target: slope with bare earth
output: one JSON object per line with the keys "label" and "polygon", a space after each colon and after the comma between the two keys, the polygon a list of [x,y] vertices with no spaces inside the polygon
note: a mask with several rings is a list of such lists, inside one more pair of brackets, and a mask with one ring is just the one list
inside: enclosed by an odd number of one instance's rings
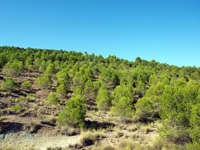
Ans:
{"label": "slope with bare earth", "polygon": [[[3,120],[1,125],[2,131],[0,135],[0,149],[9,148],[27,150],[31,148],[33,149],[44,150],[50,148],[65,149],[63,148],[69,147],[69,149],[93,149],[99,145],[109,145],[116,148],[120,146],[121,141],[128,140],[135,142],[141,145],[150,146],[153,140],[157,135],[157,128],[158,126],[152,123],[145,125],[140,123],[128,122],[121,122],[120,118],[114,116],[108,112],[98,111],[96,106],[95,101],[91,100],[88,103],[88,109],[86,115],[86,127],[80,131],[79,129],[74,129],[73,134],[69,136],[69,134],[65,134],[65,132],[70,132],[64,130],[56,124],[56,120],[58,113],[62,110],[64,105],[69,98],[70,97],[71,89],[68,89],[69,93],[67,96],[67,99],[61,99],[61,105],[50,105],[45,102],[48,95],[51,91],[55,91],[55,81],[51,90],[47,89],[40,89],[34,82],[36,78],[43,75],[43,74],[32,72],[24,72],[22,75],[16,76],[12,78],[20,85],[23,82],[29,80],[33,85],[33,89],[30,91],[25,91],[19,88],[14,93],[10,93],[2,91],[0,91],[0,100],[1,114],[5,119]],[[94,142],[84,142],[80,140],[84,138],[85,132],[94,133],[100,133],[101,131],[101,136],[97,136]],[[12,106],[19,105],[23,108],[17,113],[12,110]],[[6,74],[1,73],[1,84],[6,78]],[[27,99],[28,95],[30,97]],[[132,127],[134,129],[129,129]]]}

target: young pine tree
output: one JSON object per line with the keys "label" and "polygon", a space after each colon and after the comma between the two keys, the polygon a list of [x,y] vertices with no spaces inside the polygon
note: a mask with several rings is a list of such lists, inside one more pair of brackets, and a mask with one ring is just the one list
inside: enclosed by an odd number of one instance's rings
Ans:
{"label": "young pine tree", "polygon": [[67,102],[65,106],[64,110],[61,111],[58,116],[57,122],[61,125],[67,125],[75,127],[83,127],[84,125],[85,116],[86,112],[86,105],[87,107],[85,100],[80,97],[81,96],[75,96],[77,97],[73,97],[68,101]]}
{"label": "young pine tree", "polygon": [[57,88],[57,92],[61,97],[65,97],[67,94],[67,90],[64,84],[62,84]]}
{"label": "young pine tree", "polygon": [[30,91],[32,88],[32,83],[30,81],[26,81],[21,84],[21,88],[24,90]]}
{"label": "young pine tree", "polygon": [[139,99],[135,105],[136,110],[135,117],[138,119],[136,120],[143,121],[147,121],[149,118],[150,120],[152,116],[153,118],[154,113],[153,104],[148,98],[144,97],[140,99]]}
{"label": "young pine tree", "polygon": [[51,87],[53,82],[50,77],[50,75],[46,74],[42,77],[38,77],[36,81],[35,81],[38,85],[41,89],[42,88],[47,89]]}
{"label": "young pine tree", "polygon": [[126,97],[121,97],[123,98],[120,98],[118,102],[113,106],[112,105],[111,111],[114,115],[118,116],[122,119],[120,120],[127,120],[129,118],[133,117],[134,113],[133,107],[132,104],[132,100],[130,98]]}
{"label": "young pine tree", "polygon": [[105,88],[103,88],[101,87],[98,92],[96,100],[97,106],[98,109],[101,110],[105,110],[106,111],[110,109],[111,104],[111,100],[110,95],[107,89]]}
{"label": "young pine tree", "polygon": [[54,104],[59,104],[60,102],[59,98],[57,96],[54,92],[51,92],[48,97],[47,99],[47,103]]}
{"label": "young pine tree", "polygon": [[14,91],[16,88],[16,82],[10,77],[9,76],[3,84],[2,87],[3,90],[10,92]]}
{"label": "young pine tree", "polygon": [[84,95],[84,99],[87,100],[89,100],[95,98],[95,93],[93,83],[89,78],[85,85],[84,92],[83,90]]}

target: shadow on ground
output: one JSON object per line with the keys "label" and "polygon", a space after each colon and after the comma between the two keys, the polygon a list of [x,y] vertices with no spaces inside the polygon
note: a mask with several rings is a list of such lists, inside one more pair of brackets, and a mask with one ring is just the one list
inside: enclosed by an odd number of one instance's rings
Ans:
{"label": "shadow on ground", "polygon": [[106,122],[102,123],[100,122],[87,120],[86,122],[85,120],[85,127],[88,129],[97,129],[95,130],[100,129],[106,129],[110,127],[114,127],[115,125],[111,123]]}

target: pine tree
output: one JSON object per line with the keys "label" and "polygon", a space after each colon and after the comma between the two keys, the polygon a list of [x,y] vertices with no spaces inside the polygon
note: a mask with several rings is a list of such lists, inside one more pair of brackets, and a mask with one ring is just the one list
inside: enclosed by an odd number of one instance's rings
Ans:
{"label": "pine tree", "polygon": [[85,100],[89,100],[95,98],[95,93],[93,83],[90,79],[86,82],[85,87],[83,92],[84,94],[84,98]]}
{"label": "pine tree", "polygon": [[104,110],[108,111],[110,109],[111,103],[111,98],[109,93],[107,89],[102,87],[101,87],[98,92],[96,100],[98,110],[99,109],[100,110]]}
{"label": "pine tree", "polygon": [[67,102],[65,106],[64,110],[61,111],[58,116],[57,122],[61,125],[67,125],[75,127],[83,127],[84,125],[85,116],[86,112],[86,104],[85,100],[80,97],[81,96],[75,96],[77,97],[73,97],[68,101]]}
{"label": "pine tree", "polygon": [[67,94],[67,90],[64,84],[62,84],[57,88],[57,92],[61,97],[65,97]]}
{"label": "pine tree", "polygon": [[26,81],[22,83],[21,86],[22,89],[29,91],[32,89],[32,83],[30,81]]}
{"label": "pine tree", "polygon": [[38,77],[36,81],[35,81],[38,85],[38,86],[42,88],[47,89],[51,87],[53,82],[50,77],[50,75],[46,74],[42,77]]}
{"label": "pine tree", "polygon": [[16,88],[16,82],[10,77],[8,77],[4,83],[2,85],[2,89],[6,91],[11,92],[15,90]]}
{"label": "pine tree", "polygon": [[134,113],[134,110],[132,104],[132,100],[129,99],[131,98],[123,97],[121,98],[120,98],[118,102],[113,106],[112,105],[111,111],[113,114],[120,117],[122,121],[125,120],[126,120],[133,117]]}
{"label": "pine tree", "polygon": [[54,92],[51,92],[48,97],[47,99],[47,103],[54,104],[59,104],[60,102],[59,98],[57,96]]}

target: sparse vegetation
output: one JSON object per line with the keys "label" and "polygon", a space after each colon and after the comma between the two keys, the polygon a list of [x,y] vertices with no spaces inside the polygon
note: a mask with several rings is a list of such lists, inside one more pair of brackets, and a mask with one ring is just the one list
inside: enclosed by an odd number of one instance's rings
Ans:
{"label": "sparse vegetation", "polygon": [[[12,127],[18,128],[20,130],[24,129],[32,133],[43,132],[47,130],[51,132],[56,131],[56,134],[81,137],[81,143],[71,148],[83,148],[88,146],[92,149],[150,149],[148,150],[175,149],[179,150],[186,149],[200,149],[200,121],[200,93],[200,83],[199,78],[200,72],[200,68],[192,67],[178,67],[160,63],[153,61],[147,61],[138,57],[135,61],[128,61],[112,56],[104,58],[101,55],[97,56],[73,52],[50,50],[10,47],[0,47],[0,81],[1,85],[0,96],[0,116],[8,118],[1,121],[0,125],[2,131]],[[17,119],[13,121],[15,116]],[[152,137],[157,137],[156,140]]]}
{"label": "sparse vegetation", "polygon": [[23,108],[19,105],[14,105],[16,106],[12,106],[11,109],[14,113],[20,113],[22,109]]}
{"label": "sparse vegetation", "polygon": [[60,102],[60,100],[57,95],[53,92],[51,92],[48,97],[47,99],[47,103],[54,104],[59,104]]}
{"label": "sparse vegetation", "polygon": [[102,87],[101,86],[98,92],[96,100],[97,104],[97,108],[100,110],[107,110],[107,112],[110,108],[111,104],[111,100],[110,95],[107,89]]}
{"label": "sparse vegetation", "polygon": [[62,84],[57,88],[57,92],[61,97],[65,97],[67,94],[67,90],[64,84]]}
{"label": "sparse vegetation", "polygon": [[36,81],[35,81],[38,85],[38,86],[42,88],[47,89],[51,87],[53,82],[50,76],[51,75],[46,74],[42,77],[38,77]]}
{"label": "sparse vegetation", "polygon": [[3,84],[2,87],[3,90],[10,92],[14,91],[16,88],[16,82],[10,77],[9,76]]}
{"label": "sparse vegetation", "polygon": [[24,90],[26,90],[30,91],[32,89],[32,85],[30,81],[26,81],[21,84],[21,88]]}
{"label": "sparse vegetation", "polygon": [[98,132],[94,132],[88,131],[86,132],[82,132],[80,141],[82,145],[83,144],[85,146],[87,146],[95,144],[95,141],[96,143],[99,139],[103,138],[103,136],[102,132],[96,131]]}
{"label": "sparse vegetation", "polygon": [[58,116],[58,120],[57,120],[60,125],[67,125],[77,127],[77,126],[79,127],[83,127],[84,125],[86,110],[86,104],[85,100],[80,97],[81,96],[77,96],[72,98],[66,103],[64,110],[60,112]]}

